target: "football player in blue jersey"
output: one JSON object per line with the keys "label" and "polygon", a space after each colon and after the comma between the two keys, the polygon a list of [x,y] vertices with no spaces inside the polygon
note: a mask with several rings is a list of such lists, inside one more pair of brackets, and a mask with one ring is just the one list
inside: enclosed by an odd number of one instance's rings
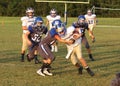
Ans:
{"label": "football player in blue jersey", "polygon": [[91,52],[90,46],[87,39],[85,35],[85,30],[87,30],[89,34],[89,35],[92,39],[92,42],[95,42],[95,38],[92,31],[88,28],[88,23],[85,22],[85,18],[84,15],[80,15],[78,18],[78,21],[74,23],[73,24],[74,27],[79,27],[81,31],[83,34],[82,38],[82,42],[85,46],[88,52],[89,57],[93,62],[94,60],[94,59]]}
{"label": "football player in blue jersey", "polygon": [[37,58],[34,57],[37,56],[37,52],[36,54],[35,56],[34,53],[35,51],[36,53],[38,48],[38,46],[42,38],[43,34],[46,34],[48,30],[46,26],[43,25],[43,19],[41,17],[37,17],[35,20],[34,25],[29,26],[28,29],[28,30],[25,35],[27,42],[29,46],[29,51],[27,55],[28,62],[29,61],[30,61],[34,58],[35,58],[35,62],[36,64],[40,62],[39,61]]}
{"label": "football player in blue jersey", "polygon": [[34,22],[36,17],[34,15],[34,9],[32,7],[28,7],[26,10],[26,16],[21,17],[22,27],[23,32],[22,37],[22,43],[21,56],[21,62],[24,62],[25,51],[26,51],[28,47],[27,42],[25,36],[25,35],[28,30],[29,25],[33,25]]}
{"label": "football player in blue jersey", "polygon": [[45,38],[42,38],[44,39],[40,42],[39,47],[39,52],[41,56],[42,58],[43,56],[43,64],[39,70],[38,69],[37,74],[41,75],[42,76],[48,75],[52,76],[53,75],[50,71],[50,66],[53,61],[54,61],[55,57],[52,52],[50,48],[51,45],[57,40],[60,42],[68,44],[72,44],[74,42],[71,40],[65,40],[60,38],[64,35],[65,35],[66,31],[65,25],[59,20],[54,20],[52,24],[53,24],[53,28],[50,29],[52,30],[49,30]]}

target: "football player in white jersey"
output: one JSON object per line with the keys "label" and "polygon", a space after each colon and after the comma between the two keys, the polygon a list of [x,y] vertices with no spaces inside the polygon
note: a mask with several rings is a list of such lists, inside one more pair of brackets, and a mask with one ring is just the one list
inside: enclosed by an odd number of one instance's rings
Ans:
{"label": "football player in white jersey", "polygon": [[91,13],[93,12],[90,10],[88,10],[86,15],[85,16],[86,22],[87,22],[89,26],[88,26],[91,31],[93,31],[93,29],[96,25],[96,15]]}
{"label": "football player in white jersey", "polygon": [[[94,74],[90,68],[90,66],[89,68],[85,60],[82,56],[82,52],[81,47],[82,37],[83,33],[81,32],[80,27],[74,27],[73,25],[69,27],[68,26],[65,36],[61,37],[64,39],[69,40],[74,40],[74,43],[72,44],[67,45],[68,54],[66,55],[66,59],[69,59],[69,57],[73,65],[74,65],[78,68],[78,72],[81,76],[83,68],[84,67],[90,76],[94,76]],[[82,66],[79,64],[80,62],[82,65]]]}
{"label": "football player in white jersey", "polygon": [[[46,27],[47,26],[49,25],[49,31],[52,27],[52,22],[55,20],[60,20],[61,18],[61,16],[59,15],[57,15],[57,13],[56,9],[51,9],[50,13],[51,14],[46,17],[47,19]],[[51,46],[51,51],[53,52],[55,52],[53,51],[58,52],[57,42],[52,45]]]}
{"label": "football player in white jersey", "polygon": [[[22,25],[23,34],[22,35],[22,44],[21,57],[21,62],[24,62],[24,58],[25,52],[28,47],[27,42],[25,36],[25,34],[28,30],[29,25],[32,25],[34,22],[36,18],[34,15],[34,9],[30,7],[26,9],[26,16],[21,17]],[[35,56],[36,61],[35,59],[36,63],[38,61],[37,58],[37,53]]]}

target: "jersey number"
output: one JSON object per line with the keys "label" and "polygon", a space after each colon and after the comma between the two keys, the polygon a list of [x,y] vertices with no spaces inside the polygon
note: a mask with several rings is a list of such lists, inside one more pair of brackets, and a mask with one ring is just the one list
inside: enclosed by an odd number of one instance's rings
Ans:
{"label": "jersey number", "polygon": [[94,20],[88,20],[89,25],[90,24],[94,24]]}
{"label": "jersey number", "polygon": [[34,42],[40,42],[41,37],[37,34],[34,34],[34,38],[33,36],[32,39]]}

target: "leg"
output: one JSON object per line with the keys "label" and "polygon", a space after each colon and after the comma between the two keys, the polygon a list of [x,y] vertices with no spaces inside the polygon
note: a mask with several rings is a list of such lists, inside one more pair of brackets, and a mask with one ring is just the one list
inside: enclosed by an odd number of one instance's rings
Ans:
{"label": "leg", "polygon": [[53,51],[58,52],[58,42],[55,42],[55,43],[51,45],[51,51],[53,52],[55,52]]}
{"label": "leg", "polygon": [[58,42],[56,40],[55,45],[55,52],[58,52]]}
{"label": "leg", "polygon": [[90,47],[87,39],[85,35],[82,39],[82,42],[85,46],[88,52],[89,57],[93,62],[94,60],[94,59],[92,55]]}
{"label": "leg", "polygon": [[45,76],[45,74],[47,75],[51,75],[49,76],[53,75],[50,71],[50,67],[51,63],[54,61],[54,57],[55,58],[50,49],[49,46],[45,45],[40,45],[38,50],[40,54],[44,59],[43,58],[43,63],[41,67],[37,72],[39,75]]}
{"label": "leg", "polygon": [[38,54],[37,48],[34,52],[34,56],[35,64],[42,63],[38,60],[37,56],[37,52]]}
{"label": "leg", "polygon": [[[87,64],[84,58],[82,58],[82,56],[81,45],[77,45],[79,46],[75,47],[75,52],[77,57],[81,63],[82,65],[87,71],[91,76],[94,76],[94,74],[90,69]],[[81,69],[82,71],[82,68]]]}
{"label": "leg", "polygon": [[72,52],[70,57],[72,64],[76,66],[78,69],[78,74],[82,75],[82,73],[83,67],[79,64],[79,60],[77,58],[75,54],[75,53],[74,49],[73,52]]}
{"label": "leg", "polygon": [[22,35],[22,44],[21,57],[21,62],[24,62],[24,59],[25,51],[27,48],[28,47],[27,42],[25,38],[24,33]]}
{"label": "leg", "polygon": [[33,45],[29,47],[29,50],[27,55],[27,59],[29,62],[34,59],[34,55],[35,57],[34,53],[37,47],[33,44]]}

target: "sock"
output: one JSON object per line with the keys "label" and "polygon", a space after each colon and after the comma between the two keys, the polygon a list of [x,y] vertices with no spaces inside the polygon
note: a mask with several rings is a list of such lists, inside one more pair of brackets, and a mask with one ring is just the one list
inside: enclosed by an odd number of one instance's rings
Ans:
{"label": "sock", "polygon": [[24,54],[21,54],[21,58],[24,59]]}
{"label": "sock", "polygon": [[51,65],[47,63],[43,63],[43,65],[41,67],[42,71],[44,68],[49,68],[50,66]]}
{"label": "sock", "polygon": [[34,59],[37,60],[38,60],[37,55],[34,55]]}
{"label": "sock", "polygon": [[87,65],[85,68],[86,70],[90,68],[88,67]]}
{"label": "sock", "polygon": [[89,53],[89,58],[93,58],[91,53],[90,55]]}
{"label": "sock", "polygon": [[58,52],[58,48],[56,44],[55,48],[55,52]]}
{"label": "sock", "polygon": [[54,49],[54,45],[51,45],[51,50],[53,53]]}
{"label": "sock", "polygon": [[92,55],[93,54],[89,54],[89,58],[93,61],[94,61],[94,59]]}

